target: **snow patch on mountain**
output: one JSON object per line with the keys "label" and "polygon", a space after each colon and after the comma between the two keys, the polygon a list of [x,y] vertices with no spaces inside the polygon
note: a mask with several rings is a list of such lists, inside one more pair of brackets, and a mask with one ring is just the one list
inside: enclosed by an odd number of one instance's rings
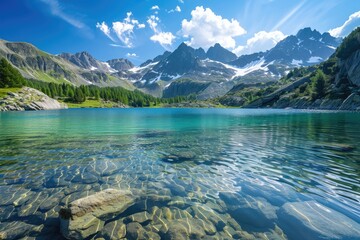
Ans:
{"label": "snow patch on mountain", "polygon": [[112,68],[109,64],[110,63],[105,62],[101,62],[110,73],[114,73],[118,72],[118,71]]}
{"label": "snow patch on mountain", "polygon": [[[260,70],[264,71],[268,71],[267,65],[264,65],[265,61],[264,57],[259,60],[250,62],[248,64],[241,68],[237,67],[224,63],[208,59],[204,60],[208,62],[213,62],[217,63],[221,65],[227,69],[231,70],[235,73],[234,74],[230,79],[227,80],[232,80],[237,77],[241,77],[246,75],[252,72]],[[221,72],[217,72],[221,75],[223,75],[223,73]]]}
{"label": "snow patch on mountain", "polygon": [[159,63],[157,62],[154,62],[150,63],[142,67],[135,67],[128,70],[129,71],[134,73],[138,73],[151,68],[157,64]]}

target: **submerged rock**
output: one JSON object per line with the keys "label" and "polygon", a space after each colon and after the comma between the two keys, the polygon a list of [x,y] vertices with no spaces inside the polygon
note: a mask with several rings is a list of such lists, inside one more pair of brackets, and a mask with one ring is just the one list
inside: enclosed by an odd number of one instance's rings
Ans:
{"label": "submerged rock", "polygon": [[136,222],[131,222],[133,223],[129,223],[126,227],[126,237],[129,239],[144,239],[160,240],[161,238],[158,234],[150,231],[148,231],[142,227],[142,225]]}
{"label": "submerged rock", "polygon": [[314,201],[308,201],[304,202],[285,203],[279,211],[279,218],[280,226],[285,232],[290,239],[332,239],[353,240],[360,239],[360,224],[356,222],[344,215],[338,212],[328,208]]}
{"label": "submerged rock", "polygon": [[219,195],[220,199],[224,201],[226,205],[231,216],[246,230],[252,230],[250,231],[259,230],[263,230],[271,228],[274,228],[274,224],[277,217],[276,212],[276,208],[268,202],[263,198],[259,197],[255,198],[248,196],[243,196],[239,194],[228,192],[220,192]]}
{"label": "submerged rock", "polygon": [[127,217],[126,217],[125,221],[128,222],[135,222],[142,223],[150,221],[152,221],[152,214],[151,216],[148,212],[144,211],[145,212],[139,212],[131,215]]}
{"label": "submerged rock", "polygon": [[165,239],[173,240],[194,239],[200,239],[206,236],[202,223],[200,220],[192,218],[188,219],[189,218],[185,218],[183,219],[178,219],[170,222],[168,228],[165,235]]}
{"label": "submerged rock", "polygon": [[326,149],[327,150],[339,152],[350,152],[356,149],[355,148],[355,147],[351,145],[338,143],[324,143],[316,145],[315,144],[314,148]]}
{"label": "submerged rock", "polygon": [[4,223],[0,224],[0,229],[4,229],[0,231],[0,240],[7,240],[18,239],[27,235],[28,235],[41,232],[43,225],[37,226],[25,223],[26,222],[13,222],[9,223]]}
{"label": "submerged rock", "polygon": [[114,240],[118,239],[125,238],[126,234],[126,226],[123,222],[123,220],[117,220],[119,221],[114,221],[106,224],[101,232],[100,236],[104,237],[106,239]]}
{"label": "submerged rock", "polygon": [[170,163],[181,163],[187,161],[192,161],[196,156],[197,155],[193,152],[189,151],[178,151],[171,154],[163,156],[162,161]]}
{"label": "submerged rock", "polygon": [[134,204],[135,200],[130,191],[112,189],[108,189],[103,191],[74,201],[69,204],[68,208],[62,208],[60,211],[60,215],[61,231],[64,237],[68,239],[84,239],[98,232],[103,228],[106,218],[116,214],[120,214],[129,207]]}

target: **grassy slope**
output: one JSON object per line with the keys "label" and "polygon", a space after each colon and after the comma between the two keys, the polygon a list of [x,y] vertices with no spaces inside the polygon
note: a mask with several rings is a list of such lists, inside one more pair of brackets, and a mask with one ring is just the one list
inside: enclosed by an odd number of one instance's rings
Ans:
{"label": "grassy slope", "polygon": [[63,103],[67,104],[68,108],[111,108],[115,106],[117,104],[113,102],[104,102],[101,100],[93,100],[87,99],[86,101],[82,103],[77,103],[65,102]]}
{"label": "grassy slope", "polygon": [[8,92],[12,92],[14,93],[18,92],[21,88],[0,88],[0,98],[3,98],[7,96]]}

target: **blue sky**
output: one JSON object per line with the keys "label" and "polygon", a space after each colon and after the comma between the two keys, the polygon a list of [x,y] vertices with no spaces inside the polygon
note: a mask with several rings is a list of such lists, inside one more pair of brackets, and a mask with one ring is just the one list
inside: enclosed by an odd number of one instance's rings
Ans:
{"label": "blue sky", "polygon": [[166,50],[174,50],[182,41],[196,48],[201,46],[206,49],[218,42],[238,55],[246,54],[269,49],[282,39],[288,35],[294,34],[303,27],[309,27],[314,28],[322,32],[331,30],[332,35],[343,36],[347,34],[356,26],[360,26],[360,5],[358,0],[223,0],[106,0],[98,1],[90,0],[1,0],[0,15],[0,38],[5,40],[30,42],[40,49],[53,54],[64,52],[74,53],[81,51],[88,51],[95,57],[103,61],[115,58],[127,58],[136,64],[140,64],[146,60],[160,54]]}

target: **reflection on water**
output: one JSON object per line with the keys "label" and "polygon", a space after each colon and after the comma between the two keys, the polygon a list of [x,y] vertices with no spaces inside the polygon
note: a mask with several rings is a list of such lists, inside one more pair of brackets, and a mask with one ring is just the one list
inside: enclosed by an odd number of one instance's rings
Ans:
{"label": "reflection on water", "polygon": [[[0,230],[15,229],[12,233],[14,238],[26,236],[56,236],[60,239],[58,215],[59,209],[74,200],[109,188],[128,189],[140,200],[121,215],[106,220],[105,228],[94,236],[107,239],[107,231],[115,231],[117,226],[126,225],[128,231],[123,237],[130,239],[135,238],[131,231],[132,215],[145,213],[152,218],[140,223],[143,237],[173,239],[173,232],[182,232],[177,228],[184,225],[185,236],[219,239],[240,238],[288,239],[321,238],[360,239],[360,147],[360,130],[359,113],[311,112],[272,110],[134,109],[78,110],[52,111],[0,114]],[[186,228],[184,220],[200,230]],[[142,205],[142,199],[146,199],[146,206]]]}

